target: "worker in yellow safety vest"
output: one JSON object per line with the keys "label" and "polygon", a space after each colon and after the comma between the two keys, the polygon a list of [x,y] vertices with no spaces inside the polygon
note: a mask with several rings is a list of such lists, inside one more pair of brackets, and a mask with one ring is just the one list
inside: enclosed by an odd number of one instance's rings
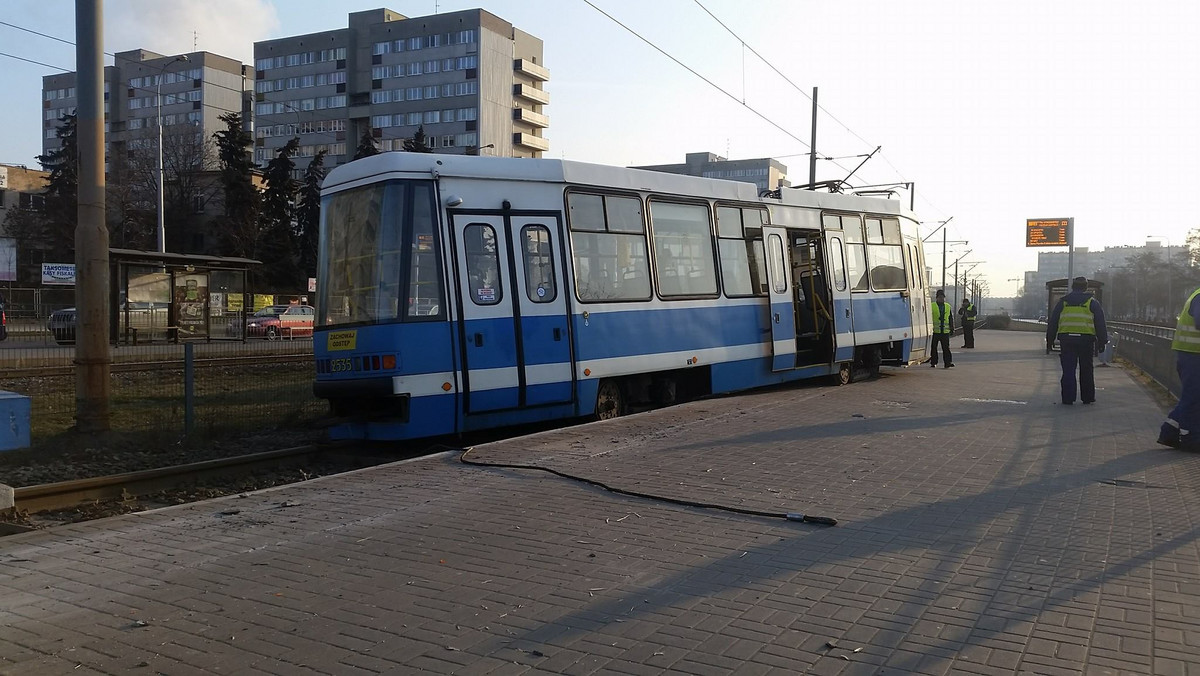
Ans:
{"label": "worker in yellow safety vest", "polygon": [[961,319],[964,343],[962,347],[966,349],[974,349],[974,327],[976,319],[976,312],[974,304],[967,298],[964,298],[958,312]]}
{"label": "worker in yellow safety vest", "polygon": [[1200,304],[1197,300],[1199,288],[1188,297],[1178,318],[1172,348],[1176,356],[1176,367],[1182,387],[1178,403],[1161,427],[1158,443],[1176,448],[1200,449],[1196,431],[1200,426],[1200,331],[1196,317],[1200,314]]}
{"label": "worker in yellow safety vest", "polygon": [[1061,381],[1061,400],[1064,405],[1072,405],[1076,398],[1076,371],[1078,371],[1078,394],[1083,404],[1092,404],[1095,400],[1094,366],[1093,358],[1107,341],[1105,318],[1101,305],[1088,290],[1088,280],[1084,277],[1077,277],[1072,280],[1071,289],[1055,306],[1048,321],[1046,337],[1048,346],[1056,337],[1060,345]]}
{"label": "worker in yellow safety vest", "polygon": [[950,346],[950,337],[953,331],[953,310],[949,303],[945,302],[945,295],[943,290],[938,290],[935,295],[935,301],[932,305],[931,314],[933,325],[933,342],[931,349],[930,365],[935,368],[938,364],[938,346],[941,346],[946,369],[954,366]]}

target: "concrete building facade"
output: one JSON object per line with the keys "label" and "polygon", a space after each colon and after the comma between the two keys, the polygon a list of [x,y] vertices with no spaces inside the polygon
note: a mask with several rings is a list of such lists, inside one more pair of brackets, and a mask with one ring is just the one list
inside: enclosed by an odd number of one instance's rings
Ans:
{"label": "concrete building facade", "polygon": [[421,128],[435,153],[490,154],[513,157],[539,157],[550,147],[542,133],[550,124],[542,109],[550,100],[543,87],[550,74],[543,64],[541,41],[480,8],[410,19],[387,8],[350,13],[346,28],[255,43],[255,162],[264,166],[290,139],[299,136],[298,174],[318,151],[327,150],[326,168],[350,161],[363,134],[370,133],[381,151],[400,150]]}
{"label": "concrete building facade", "polygon": [[13,282],[17,280],[19,249],[17,239],[4,229],[10,215],[20,211],[39,211],[44,207],[43,198],[47,184],[48,172],[31,169],[23,165],[0,164],[0,282]]}
{"label": "concrete building facade", "polygon": [[[140,149],[154,150],[157,146],[156,117],[159,113],[158,94],[162,95],[161,110],[164,138],[186,136],[205,142],[225,126],[217,118],[228,112],[249,113],[252,77],[249,67],[234,59],[207,52],[194,52],[183,55],[166,56],[142,49],[116,53],[113,65],[104,67],[104,99],[106,171],[118,168],[115,153],[131,154]],[[74,113],[77,103],[76,72],[43,76],[43,155],[61,147],[56,131],[64,114]],[[215,168],[216,158],[206,158],[206,168]]]}
{"label": "concrete building facade", "polygon": [[748,182],[756,184],[760,192],[788,186],[787,177],[787,167],[774,158],[765,158],[738,160],[730,160],[708,152],[686,153],[684,164],[653,165],[633,167],[633,168],[711,178]]}

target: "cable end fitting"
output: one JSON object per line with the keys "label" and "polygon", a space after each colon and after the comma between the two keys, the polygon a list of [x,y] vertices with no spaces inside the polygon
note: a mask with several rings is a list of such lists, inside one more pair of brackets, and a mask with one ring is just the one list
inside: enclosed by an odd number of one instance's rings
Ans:
{"label": "cable end fitting", "polygon": [[808,515],[800,513],[786,513],[786,519],[790,521],[794,521],[810,523],[821,525],[834,526],[837,524],[837,520],[833,518],[820,516]]}

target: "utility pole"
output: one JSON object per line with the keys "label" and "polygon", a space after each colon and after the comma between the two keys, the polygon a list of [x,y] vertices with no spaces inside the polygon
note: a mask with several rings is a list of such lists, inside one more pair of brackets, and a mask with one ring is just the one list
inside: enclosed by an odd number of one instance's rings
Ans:
{"label": "utility pole", "polygon": [[810,147],[809,170],[810,177],[808,189],[815,190],[816,156],[817,120],[818,110],[818,88],[814,86],[812,97],[811,133],[810,142]]}
{"label": "utility pole", "polygon": [[79,164],[77,223],[75,233],[77,331],[76,348],[76,430],[82,433],[102,432],[110,429],[109,410],[111,356],[108,348],[109,326],[109,242],[105,219],[105,203],[102,34],[103,0],[76,0],[78,91],[77,125]]}

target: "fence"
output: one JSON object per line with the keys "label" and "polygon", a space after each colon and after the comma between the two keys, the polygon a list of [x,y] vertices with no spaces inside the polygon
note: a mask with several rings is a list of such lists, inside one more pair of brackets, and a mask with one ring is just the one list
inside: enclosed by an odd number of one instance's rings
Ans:
{"label": "fence", "polygon": [[[110,411],[111,428],[128,444],[188,443],[277,431],[311,423],[327,413],[327,403],[311,394],[314,369],[311,335],[284,336],[278,340],[257,339],[229,342],[111,346]],[[75,415],[75,346],[57,345],[46,334],[12,335],[0,344],[0,389],[30,396],[32,403],[31,434],[34,448],[51,448],[71,442]]]}
{"label": "fence", "polygon": [[1110,322],[1106,325],[1116,341],[1116,354],[1131,362],[1177,397],[1181,392],[1181,385],[1175,367],[1175,356],[1170,346],[1174,336],[1174,329],[1160,326],[1119,322]]}

